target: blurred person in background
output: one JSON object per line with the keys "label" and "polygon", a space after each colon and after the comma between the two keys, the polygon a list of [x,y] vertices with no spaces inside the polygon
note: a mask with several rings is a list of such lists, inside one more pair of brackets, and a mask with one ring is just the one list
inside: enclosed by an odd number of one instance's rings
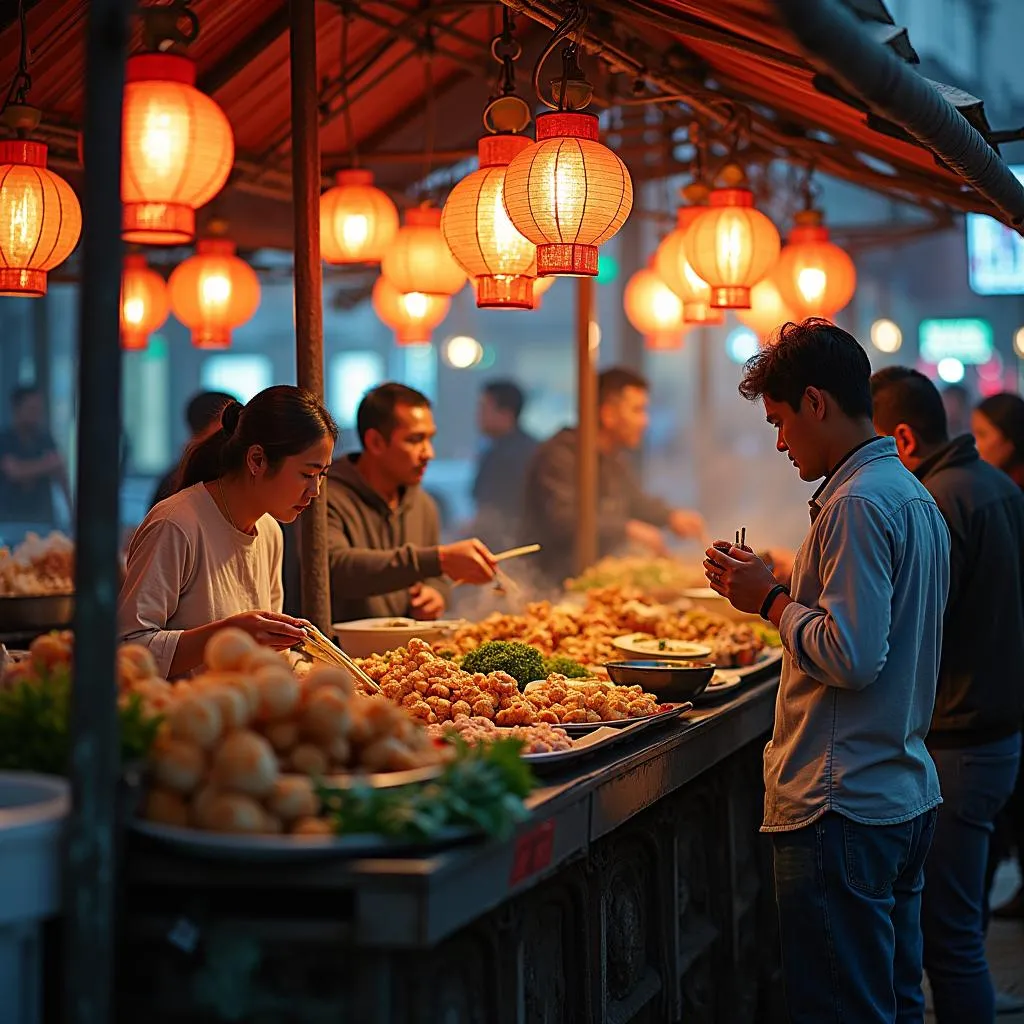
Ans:
{"label": "blurred person in background", "polygon": [[[972,416],[972,425],[979,453],[984,460],[1002,470],[1019,488],[1024,489],[1024,401],[1019,394],[1004,392],[986,398],[976,407]],[[997,822],[989,866],[989,882],[993,880],[1000,863],[1016,853],[1019,873],[1024,877],[1024,771],[1019,771],[1014,792]],[[1020,886],[1009,901],[993,908],[992,915],[1000,918],[1024,919],[1024,886]]]}
{"label": "blurred person in background", "polygon": [[480,456],[472,494],[476,504],[476,517],[473,531],[493,550],[501,550],[515,545],[519,532],[519,523],[524,500],[526,475],[530,461],[537,447],[537,441],[520,428],[520,419],[525,403],[524,392],[511,380],[496,380],[484,385],[479,401],[478,420],[480,433],[491,442]]}
{"label": "blurred person in background", "polygon": [[[221,429],[221,416],[228,404],[236,400],[235,396],[222,392],[203,391],[196,394],[189,400],[185,412],[185,418],[190,434],[185,450],[200,444]],[[181,459],[159,481],[150,504],[150,509],[176,492]]]}
{"label": "blurred person in background", "polygon": [[483,584],[495,579],[495,562],[488,547],[475,538],[441,546],[437,506],[422,487],[423,475],[434,456],[433,439],[437,431],[428,397],[402,384],[389,382],[372,389],[363,398],[356,414],[361,450],[334,461],[327,478],[328,529],[332,616],[334,622],[381,617],[407,617],[434,621],[443,615],[448,603],[449,581]]}
{"label": "blurred person in background", "polygon": [[951,384],[944,387],[940,393],[946,416],[948,436],[952,439],[972,432],[972,414],[973,400],[969,391],[963,384]]}
{"label": "blurred person in background", "polygon": [[917,370],[893,366],[873,374],[871,385],[877,433],[894,438],[900,459],[933,496],[950,531],[950,579],[936,701],[926,742],[937,769],[944,803],[939,807],[934,840],[926,862],[921,920],[924,939],[924,963],[932,988],[936,1018],[944,1024],[992,1021],[997,1007],[985,950],[986,876],[995,817],[1012,794],[1020,760],[1021,740],[1019,724],[1024,713],[1024,676],[1019,672],[1007,674],[1007,666],[1024,666],[1024,496],[1007,476],[981,459],[970,433],[950,439],[943,401],[935,385]]}
{"label": "blurred person in background", "polygon": [[60,490],[67,504],[68,514],[72,516],[71,488],[66,466],[48,426],[45,402],[41,389],[36,386],[21,386],[11,394],[11,427],[0,435],[0,522],[24,524],[29,528],[53,529],[58,522],[53,495],[54,485]]}
{"label": "blurred person in background", "polygon": [[[628,368],[616,367],[601,372],[598,383],[598,504],[599,556],[612,554],[632,544],[658,557],[668,554],[664,530],[683,538],[703,539],[707,529],[699,513],[672,507],[659,498],[645,493],[627,455],[641,447],[648,426],[649,386],[645,378]],[[576,535],[578,527],[577,474],[578,428],[565,428],[538,448],[527,471],[520,538],[522,543],[541,543],[543,549],[532,560],[551,586],[558,586],[574,572]]]}
{"label": "blurred person in background", "polygon": [[949,569],[949,532],[931,495],[900,463],[894,440],[876,436],[873,419],[868,355],[854,337],[828,321],[814,318],[783,326],[776,342],[747,361],[739,391],[749,401],[761,400],[779,452],[787,455],[803,482],[822,481],[809,502],[810,527],[794,565],[791,588],[787,590],[752,551],[721,540],[707,550],[704,566],[710,586],[741,611],[760,615],[779,629],[784,655],[772,738],[764,750],[765,811],[762,829],[771,837],[786,999],[792,1023],[923,1021],[921,901],[925,864],[941,799],[937,771],[925,743],[936,695]]}

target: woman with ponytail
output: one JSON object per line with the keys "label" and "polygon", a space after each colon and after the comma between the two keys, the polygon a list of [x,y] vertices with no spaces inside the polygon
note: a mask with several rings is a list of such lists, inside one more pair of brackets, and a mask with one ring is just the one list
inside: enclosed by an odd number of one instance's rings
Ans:
{"label": "woman with ponytail", "polygon": [[121,640],[147,644],[167,679],[189,674],[201,666],[205,643],[214,632],[227,625],[243,629],[263,645],[283,651],[301,641],[303,621],[282,614],[283,594],[282,577],[283,539],[280,523],[291,523],[316,498],[330,463],[339,431],[329,413],[311,392],[283,384],[261,391],[245,407],[233,400],[223,410],[220,430],[189,449],[183,458],[176,493],[155,506],[137,530],[129,548],[126,574],[119,598],[119,631]]}

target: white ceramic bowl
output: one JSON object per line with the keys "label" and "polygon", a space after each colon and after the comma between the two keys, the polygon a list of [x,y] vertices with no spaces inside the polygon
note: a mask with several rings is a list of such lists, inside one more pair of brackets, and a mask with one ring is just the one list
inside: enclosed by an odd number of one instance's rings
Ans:
{"label": "white ceramic bowl", "polygon": [[352,658],[364,658],[374,654],[381,654],[406,645],[412,638],[418,638],[430,643],[442,642],[464,623],[460,620],[449,620],[430,622],[421,622],[406,618],[374,618],[334,624],[332,628],[339,644]]}

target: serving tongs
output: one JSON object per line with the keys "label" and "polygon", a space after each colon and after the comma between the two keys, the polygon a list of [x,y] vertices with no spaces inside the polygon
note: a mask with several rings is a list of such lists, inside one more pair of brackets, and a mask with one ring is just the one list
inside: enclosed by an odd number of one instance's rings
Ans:
{"label": "serving tongs", "polygon": [[378,683],[374,680],[343,650],[331,641],[313,625],[310,624],[304,627],[305,638],[302,644],[303,650],[313,658],[346,670],[354,676],[372,692],[378,694],[382,692]]}

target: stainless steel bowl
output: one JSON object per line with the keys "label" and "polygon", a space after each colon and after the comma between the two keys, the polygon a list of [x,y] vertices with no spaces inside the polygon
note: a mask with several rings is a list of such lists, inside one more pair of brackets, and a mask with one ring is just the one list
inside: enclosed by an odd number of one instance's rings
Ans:
{"label": "stainless steel bowl", "polygon": [[713,676],[716,669],[715,665],[707,662],[693,662],[642,660],[628,660],[608,663],[604,666],[613,682],[621,685],[640,685],[645,690],[656,695],[661,700],[669,702],[683,702],[691,700],[703,692]]}
{"label": "stainless steel bowl", "polygon": [[41,632],[69,625],[73,620],[75,598],[73,594],[61,595],[15,596],[0,597],[0,633],[16,633],[37,630]]}

